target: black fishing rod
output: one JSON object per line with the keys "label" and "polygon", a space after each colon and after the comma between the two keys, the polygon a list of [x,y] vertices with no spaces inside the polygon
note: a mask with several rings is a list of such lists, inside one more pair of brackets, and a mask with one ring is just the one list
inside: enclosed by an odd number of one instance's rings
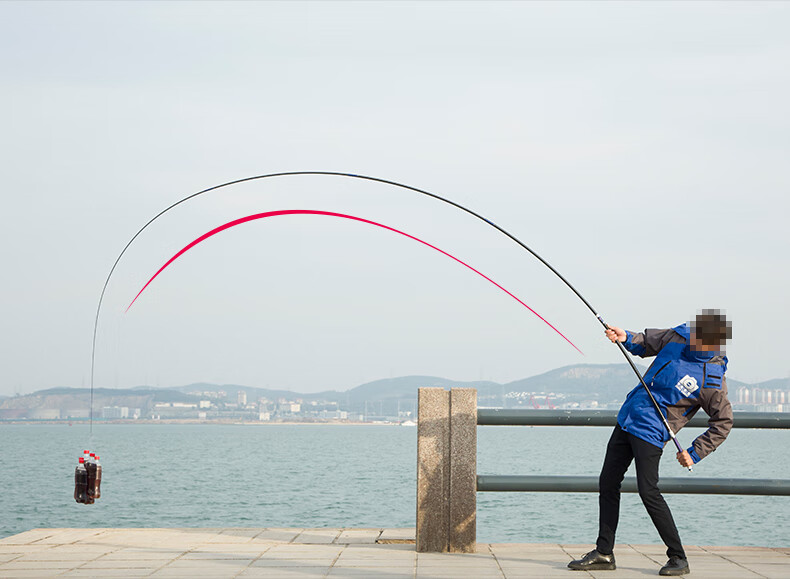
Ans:
{"label": "black fishing rod", "polygon": [[[113,264],[103,286],[97,307],[94,325],[91,362],[91,390],[90,431],[92,435],[93,415],[93,403],[95,352],[98,323],[102,302],[111,277],[121,259],[129,247],[142,232],[157,219],[175,207],[197,196],[229,186],[246,182],[276,177],[297,176],[331,176],[351,178],[386,184],[415,192],[435,199],[457,208],[469,214],[493,227],[516,243],[532,255],[552,272],[579,298],[603,326],[608,331],[610,327],[577,289],[548,262],[532,249],[516,237],[495,223],[463,205],[428,191],[387,179],[349,173],[326,171],[294,171],[265,174],[231,181],[205,189],[187,196],[172,204],[157,214],[138,230],[123,248]],[[656,400],[638,369],[621,343],[616,341],[618,347],[639,379],[679,452],[684,452],[674,433]],[[688,467],[690,472],[693,467]]]}

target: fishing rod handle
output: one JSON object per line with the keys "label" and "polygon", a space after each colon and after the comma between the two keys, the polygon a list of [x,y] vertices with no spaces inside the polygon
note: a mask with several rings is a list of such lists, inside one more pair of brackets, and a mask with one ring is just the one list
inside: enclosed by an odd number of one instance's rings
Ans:
{"label": "fishing rod handle", "polygon": [[[676,447],[679,453],[683,453],[684,451],[676,437],[675,433],[670,429],[669,431],[670,435],[670,436]],[[693,472],[693,467],[691,466],[687,466],[689,472]]]}

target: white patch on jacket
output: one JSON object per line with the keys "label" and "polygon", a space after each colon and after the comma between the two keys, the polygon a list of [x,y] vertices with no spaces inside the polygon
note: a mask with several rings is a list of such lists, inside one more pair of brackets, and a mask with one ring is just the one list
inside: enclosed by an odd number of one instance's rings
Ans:
{"label": "white patch on jacket", "polygon": [[683,395],[687,397],[689,396],[698,389],[698,385],[696,379],[686,374],[675,386]]}

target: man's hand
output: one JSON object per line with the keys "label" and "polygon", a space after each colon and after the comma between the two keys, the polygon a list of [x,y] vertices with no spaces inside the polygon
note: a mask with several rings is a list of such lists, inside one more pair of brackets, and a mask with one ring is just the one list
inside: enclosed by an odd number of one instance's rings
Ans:
{"label": "man's hand", "polygon": [[606,337],[612,342],[625,342],[627,337],[625,330],[614,326],[610,326],[605,332]]}
{"label": "man's hand", "polygon": [[684,451],[676,453],[677,459],[681,466],[686,467],[692,467],[694,463],[688,452],[684,450]]}

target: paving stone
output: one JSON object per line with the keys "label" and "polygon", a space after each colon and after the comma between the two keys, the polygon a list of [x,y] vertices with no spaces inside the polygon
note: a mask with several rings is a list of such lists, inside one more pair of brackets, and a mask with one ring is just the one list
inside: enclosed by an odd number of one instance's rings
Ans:
{"label": "paving stone", "polygon": [[189,552],[180,557],[179,560],[243,560],[249,562],[259,558],[249,553],[236,553],[204,551],[192,551],[194,552]]}
{"label": "paving stone", "polygon": [[109,579],[132,578],[137,578],[148,577],[152,571],[143,569],[112,569],[102,570],[101,574],[97,575],[96,569],[75,569],[57,577],[79,577]]}
{"label": "paving stone", "polygon": [[267,552],[257,559],[262,561],[275,560],[319,560],[335,561],[338,557],[336,553],[305,552],[293,552],[271,553]]}
{"label": "paving stone", "polygon": [[535,570],[516,572],[509,572],[504,575],[505,579],[552,579],[556,578],[575,579],[588,579],[593,576],[588,573],[578,572],[574,572],[568,569],[562,570]]}
{"label": "paving stone", "polygon": [[235,569],[240,570],[247,567],[252,562],[247,560],[194,560],[178,559],[166,564],[166,566],[159,566],[165,569],[201,569],[205,568],[228,569]]}
{"label": "paving stone", "polygon": [[81,569],[94,569],[98,570],[113,569],[149,569],[152,571],[165,565],[168,561],[144,559],[132,560],[103,560],[89,561],[80,566]]}
{"label": "paving stone", "polygon": [[389,549],[390,545],[386,545],[375,549],[363,548],[358,548],[350,546],[343,550],[340,554],[341,557],[361,558],[404,559],[416,559],[416,554],[413,547],[409,550]]}
{"label": "paving stone", "polygon": [[108,553],[102,556],[99,560],[115,560],[119,561],[128,560],[156,560],[163,563],[168,560],[177,558],[182,555],[182,551],[158,551],[147,549],[123,549],[121,550]]}
{"label": "paving stone", "polygon": [[[577,546],[552,544],[479,544],[474,554],[416,553],[414,544],[375,544],[374,538],[387,532],[376,529],[210,529],[35,529],[0,542],[0,577],[122,577],[230,577],[304,578],[333,577],[393,579],[403,577],[430,579],[492,578],[505,579],[569,577],[567,561],[590,550],[590,545]],[[790,549],[735,547],[689,547],[687,549],[693,576],[698,579],[722,579],[756,577],[775,579],[790,579]],[[582,573],[579,578],[619,579],[653,577],[666,559],[662,545],[617,545],[618,567],[616,571]],[[407,535],[407,530],[389,530],[389,536]],[[312,532],[317,542],[294,542],[296,536],[308,541]],[[332,537],[337,543],[328,544]]]}
{"label": "paving stone", "polygon": [[281,528],[279,529],[266,529],[256,536],[254,537],[254,541],[280,542],[284,542],[288,543],[294,540],[304,529],[300,528]]}
{"label": "paving stone", "polygon": [[381,529],[349,529],[343,531],[338,537],[335,542],[339,544],[370,543],[374,545],[381,533]]}
{"label": "paving stone", "polygon": [[273,545],[267,550],[267,554],[295,553],[315,553],[328,555],[331,554],[337,555],[347,549],[347,547],[343,545],[310,545],[292,543],[288,544],[279,544]]}
{"label": "paving stone", "polygon": [[275,558],[265,559],[261,558],[251,563],[250,567],[261,567],[323,567],[328,569],[333,563],[335,559],[307,558]]}
{"label": "paving stone", "polygon": [[51,536],[59,532],[59,529],[32,529],[32,530],[7,537],[0,540],[0,545],[6,545],[29,544]]}
{"label": "paving stone", "polygon": [[475,554],[453,554],[417,553],[417,560],[418,566],[453,565],[495,564],[496,560],[492,555],[479,553]]}
{"label": "paving stone", "polygon": [[234,579],[238,574],[240,570],[231,570],[217,569],[210,567],[186,570],[182,569],[162,569],[153,573],[148,577],[159,578],[166,578],[190,579],[199,578],[222,579]]}
{"label": "paving stone", "polygon": [[293,539],[293,543],[306,544],[330,544],[334,542],[342,532],[342,529],[338,528],[334,528],[330,529],[306,529]]}
{"label": "paving stone", "polygon": [[0,571],[0,576],[4,579],[25,579],[29,578],[44,579],[51,579],[55,576],[60,577],[64,575],[57,575],[51,570],[17,570],[13,571],[5,572]]}
{"label": "paving stone", "polygon": [[500,579],[506,577],[499,571],[483,571],[475,569],[466,570],[464,569],[433,569],[429,571],[417,570],[416,577],[420,579]]}
{"label": "paving stone", "polygon": [[277,579],[323,579],[326,575],[328,569],[323,567],[301,567],[299,568],[251,568],[247,569],[237,576],[240,578],[256,578]]}
{"label": "paving stone", "polygon": [[103,529],[59,529],[59,531],[36,542],[39,544],[70,544],[90,538],[95,538],[105,531]]}
{"label": "paving stone", "polygon": [[[369,567],[371,568],[340,568],[334,567],[329,572],[327,577],[337,579],[343,578],[354,579],[369,579],[377,577],[384,579],[411,579],[415,576],[413,571],[409,572],[389,571],[382,575],[381,568]],[[488,579],[484,577],[476,577],[476,579]],[[457,575],[452,578],[457,579]]]}
{"label": "paving stone", "polygon": [[252,538],[256,536],[267,529],[263,528],[250,528],[242,527],[240,528],[225,528],[220,531],[220,535],[230,535],[235,536]]}
{"label": "paving stone", "polygon": [[[254,544],[247,543],[243,544],[224,544],[220,545],[214,544],[200,545],[188,551],[191,553],[220,552],[227,554],[234,554],[251,557],[257,557],[269,551],[274,544],[271,543],[267,544],[260,543]],[[179,554],[184,551],[183,549]]]}
{"label": "paving stone", "polygon": [[649,569],[643,568],[635,568],[625,567],[618,564],[616,570],[612,571],[590,571],[589,574],[596,579],[604,579],[608,578],[615,579],[635,579],[645,577],[649,577],[654,579],[659,576],[657,574],[658,568],[653,568]]}
{"label": "paving stone", "polygon": [[103,555],[103,553],[97,553],[87,552],[83,550],[79,551],[64,551],[48,550],[35,553],[28,553],[21,556],[19,560],[24,561],[79,561],[86,562],[97,558]]}
{"label": "paving stone", "polygon": [[345,553],[375,553],[377,556],[382,553],[409,553],[413,555],[417,554],[414,548],[414,545],[392,544],[381,545],[377,543],[359,543],[352,545],[342,545]]}
{"label": "paving stone", "polygon": [[748,569],[757,574],[770,579],[787,579],[790,575],[790,566],[783,564],[755,564],[753,565],[749,565]]}
{"label": "paving stone", "polygon": [[383,541],[404,540],[409,540],[414,541],[416,536],[414,528],[397,528],[393,529],[383,529],[378,539],[379,542]]}
{"label": "paving stone", "polygon": [[334,567],[367,567],[390,568],[396,568],[400,569],[405,568],[414,568],[415,564],[413,560],[374,559],[369,558],[359,559],[344,559],[340,558],[335,562]]}
{"label": "paving stone", "polygon": [[80,566],[83,562],[79,561],[27,561],[18,559],[13,561],[7,562],[0,565],[0,577],[3,572],[11,570],[17,570],[24,569],[28,570],[43,569],[49,569],[53,570],[57,569],[66,570]]}

